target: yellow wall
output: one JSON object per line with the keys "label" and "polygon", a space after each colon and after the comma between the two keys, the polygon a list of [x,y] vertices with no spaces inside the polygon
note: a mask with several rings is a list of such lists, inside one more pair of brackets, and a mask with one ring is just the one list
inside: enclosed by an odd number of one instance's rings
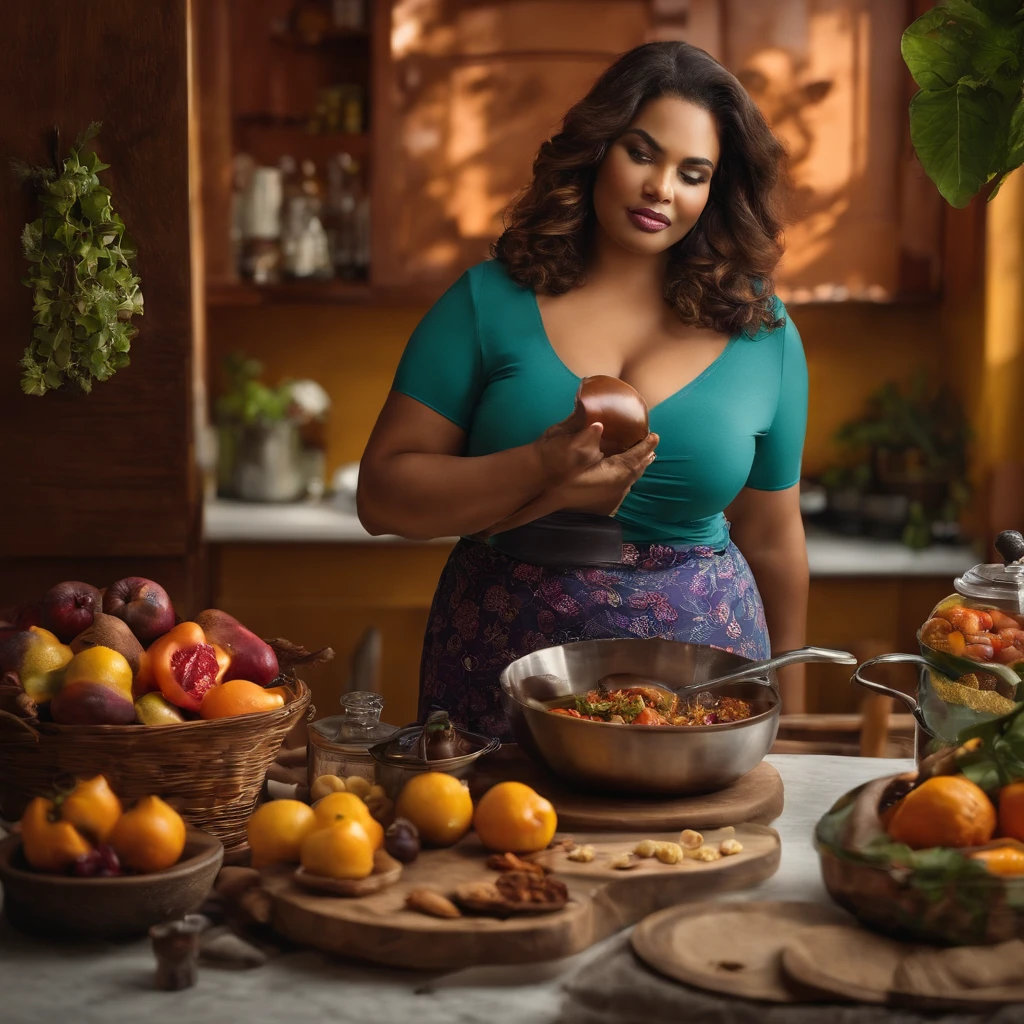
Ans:
{"label": "yellow wall", "polygon": [[[334,402],[328,437],[328,471],[338,464],[358,459],[386,394],[405,342],[424,310],[412,308],[387,309],[357,306],[273,306],[211,309],[208,322],[213,396],[220,391],[219,372],[222,356],[237,348],[265,362],[265,379],[272,382],[286,376],[312,377],[325,386]],[[868,394],[886,380],[908,381],[915,367],[943,357],[941,309],[937,306],[821,305],[795,308],[793,317],[802,334],[808,359],[810,379],[809,422],[804,464],[806,474],[820,471],[834,455],[830,436],[843,421],[859,413]]]}

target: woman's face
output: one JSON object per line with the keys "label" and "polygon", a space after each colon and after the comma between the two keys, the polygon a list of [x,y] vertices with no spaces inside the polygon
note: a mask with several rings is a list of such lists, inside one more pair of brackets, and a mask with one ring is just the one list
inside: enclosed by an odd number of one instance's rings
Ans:
{"label": "woman's face", "polygon": [[720,152],[717,125],[711,112],[677,97],[664,96],[645,103],[629,127],[610,147],[598,170],[593,195],[596,216],[603,234],[628,252],[645,255],[661,254],[683,238],[695,225],[708,200],[711,178],[717,166]]}

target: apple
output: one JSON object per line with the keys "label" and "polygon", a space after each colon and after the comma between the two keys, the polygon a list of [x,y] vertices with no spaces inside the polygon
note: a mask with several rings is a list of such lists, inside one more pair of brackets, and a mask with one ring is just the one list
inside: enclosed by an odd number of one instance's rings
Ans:
{"label": "apple", "polygon": [[67,643],[93,623],[95,613],[101,609],[101,600],[99,592],[94,586],[80,581],[65,581],[54,586],[45,594],[40,602],[42,626],[56,635],[62,643]]}
{"label": "apple", "polygon": [[129,577],[117,581],[106,588],[103,598],[102,611],[122,619],[128,626],[142,645],[146,647],[174,627],[176,619],[172,603],[165,589],[154,581],[140,577]]}

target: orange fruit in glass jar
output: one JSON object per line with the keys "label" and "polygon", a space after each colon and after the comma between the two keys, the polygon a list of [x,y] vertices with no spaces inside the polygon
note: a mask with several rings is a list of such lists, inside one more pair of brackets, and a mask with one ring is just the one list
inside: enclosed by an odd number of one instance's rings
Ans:
{"label": "orange fruit in glass jar", "polygon": [[999,793],[998,804],[998,823],[1000,835],[1024,842],[1024,780],[1004,786]]}
{"label": "orange fruit in glass jar", "polygon": [[312,808],[299,800],[282,799],[270,801],[262,805],[250,816],[247,826],[247,837],[251,848],[252,866],[259,867],[277,863],[294,863],[299,861],[301,845],[304,839],[319,826]]}
{"label": "orange fruit in glass jar", "polygon": [[444,847],[454,845],[469,831],[473,817],[473,804],[468,788],[462,781],[448,774],[437,772],[425,772],[413,776],[401,790],[395,805],[395,816],[408,819],[419,831],[421,839],[425,844]]}
{"label": "orange fruit in glass jar", "polygon": [[557,827],[557,815],[551,803],[525,784],[510,781],[497,784],[486,792],[480,800],[474,815],[473,825],[484,846],[496,852],[528,853],[545,849],[551,841]]}
{"label": "orange fruit in glass jar", "polygon": [[891,838],[914,849],[941,847],[959,848],[986,844],[992,838],[996,825],[996,812],[994,806],[981,788],[962,775],[934,776],[910,791],[896,806],[887,819],[887,831]]}
{"label": "orange fruit in glass jar", "polygon": [[374,870],[374,850],[372,841],[362,823],[352,817],[339,819],[327,827],[316,829],[308,835],[301,845],[300,856],[302,866],[308,872],[336,879],[360,879],[368,877]]}
{"label": "orange fruit in glass jar", "polygon": [[1019,876],[1024,875],[1024,849],[1013,846],[1004,846],[976,852],[970,855],[970,859],[982,862],[990,873],[1001,876]]}
{"label": "orange fruit in glass jar", "polygon": [[79,780],[71,792],[57,802],[61,819],[69,822],[94,842],[101,843],[105,842],[122,814],[122,805],[111,789],[104,776],[98,775],[90,780]]}
{"label": "orange fruit in glass jar", "polygon": [[278,692],[270,692],[252,682],[238,679],[229,681],[216,685],[207,691],[199,707],[200,716],[205,719],[216,719],[274,710],[284,706],[284,697]]}
{"label": "orange fruit in glass jar", "polygon": [[372,816],[366,803],[354,793],[346,792],[334,792],[319,800],[313,810],[319,828],[327,827],[339,820],[352,819],[362,824],[373,844],[375,850],[381,848],[384,842],[384,827]]}
{"label": "orange fruit in glass jar", "polygon": [[110,834],[108,841],[118,855],[122,864],[140,873],[148,873],[163,870],[178,862],[184,849],[186,838],[186,826],[180,815],[157,795],[142,798],[134,807],[123,813]]}

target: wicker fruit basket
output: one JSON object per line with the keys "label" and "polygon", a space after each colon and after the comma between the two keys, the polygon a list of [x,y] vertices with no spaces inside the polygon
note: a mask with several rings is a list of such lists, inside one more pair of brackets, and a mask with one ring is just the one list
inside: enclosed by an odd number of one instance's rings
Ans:
{"label": "wicker fruit basket", "polygon": [[220,839],[228,851],[246,845],[246,823],[260,795],[266,772],[275,760],[287,732],[311,710],[309,687],[299,679],[286,679],[293,696],[279,709],[228,718],[190,721],[177,725],[61,725],[44,722],[29,722],[0,710],[0,818],[18,820],[32,796],[51,795],[60,777],[86,777],[103,773],[117,794],[127,802],[155,792],[171,803],[192,825]]}

